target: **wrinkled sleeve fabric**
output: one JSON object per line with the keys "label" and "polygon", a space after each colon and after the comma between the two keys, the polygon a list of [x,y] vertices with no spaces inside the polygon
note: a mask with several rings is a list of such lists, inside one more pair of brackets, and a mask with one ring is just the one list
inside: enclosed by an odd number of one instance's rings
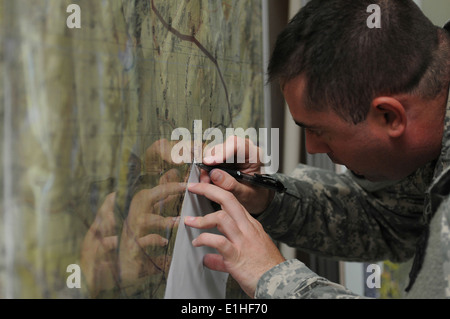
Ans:
{"label": "wrinkled sleeve fabric", "polygon": [[[342,260],[361,261],[375,261],[389,259],[396,261],[404,261],[414,256],[416,241],[424,226],[423,218],[424,202],[428,186],[431,182],[434,164],[430,163],[402,181],[385,183],[373,183],[357,178],[352,173],[338,174],[300,164],[290,177],[279,173],[276,177],[283,182],[287,190],[284,194],[277,193],[266,211],[257,218],[269,234],[275,239],[302,250],[320,255]],[[259,280],[255,293],[255,298],[366,298],[357,295],[347,289],[316,274],[298,260],[292,259],[280,264],[266,272]]]}
{"label": "wrinkled sleeve fabric", "polygon": [[434,163],[430,163],[402,181],[386,183],[371,183],[365,180],[356,178],[352,173],[337,174],[331,171],[300,165],[296,169],[291,176],[276,174],[277,178],[282,181],[287,189],[286,193],[277,193],[267,210],[257,218],[271,237],[293,247],[322,256],[351,261],[376,261],[389,259],[395,262],[405,261],[414,256],[416,241],[424,227],[423,215],[425,194],[432,179]]}
{"label": "wrinkled sleeve fabric", "polygon": [[367,297],[360,296],[352,292],[341,285],[332,282],[314,273],[301,262],[295,259],[291,259],[274,267],[265,273],[260,279],[257,286],[254,297],[257,299],[362,299]]}
{"label": "wrinkled sleeve fabric", "polygon": [[444,263],[443,264],[443,272],[445,284],[445,294],[446,298],[450,298],[450,195],[448,195],[445,201],[441,204],[440,209],[444,210],[443,211],[443,216],[441,222],[441,248],[443,256]]}

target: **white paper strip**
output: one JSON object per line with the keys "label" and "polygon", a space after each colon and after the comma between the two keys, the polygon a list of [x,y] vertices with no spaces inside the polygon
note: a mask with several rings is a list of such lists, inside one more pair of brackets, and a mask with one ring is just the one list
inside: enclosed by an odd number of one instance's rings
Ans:
{"label": "white paper strip", "polygon": [[[178,229],[170,268],[165,293],[165,299],[225,299],[226,285],[228,273],[219,272],[211,270],[203,266],[203,258],[205,254],[218,252],[214,249],[209,247],[194,247],[191,242],[203,232],[220,233],[216,230],[201,230],[185,226],[184,219],[187,216],[201,216],[210,213],[214,211],[209,200],[203,196],[199,196],[190,192],[186,191],[182,207],[180,224]],[[196,165],[192,165],[188,183],[195,183],[199,182],[200,171]]]}

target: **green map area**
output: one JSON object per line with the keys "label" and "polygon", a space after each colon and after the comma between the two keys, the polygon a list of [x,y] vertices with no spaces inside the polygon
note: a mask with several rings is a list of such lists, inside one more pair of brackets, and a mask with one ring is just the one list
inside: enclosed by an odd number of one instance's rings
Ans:
{"label": "green map area", "polygon": [[[261,1],[217,0],[85,0],[73,1],[51,0],[0,0],[0,67],[2,71],[0,95],[1,144],[0,201],[0,298],[162,298],[170,262],[183,195],[174,185],[186,180],[189,165],[172,165],[169,156],[172,130],[181,127],[192,130],[193,120],[202,120],[203,128],[260,128],[263,124],[263,79]],[[72,2],[80,6],[81,28],[68,28],[66,22],[71,13],[66,9]],[[227,297],[242,297],[240,291],[231,280],[227,292]],[[81,287],[69,288],[76,283],[77,265],[81,267]]]}

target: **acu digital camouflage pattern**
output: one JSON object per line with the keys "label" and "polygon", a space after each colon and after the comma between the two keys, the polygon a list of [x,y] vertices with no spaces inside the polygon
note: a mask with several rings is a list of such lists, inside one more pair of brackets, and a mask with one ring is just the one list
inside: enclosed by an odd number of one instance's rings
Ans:
{"label": "acu digital camouflage pattern", "polygon": [[441,160],[436,171],[436,176],[439,176],[430,191],[434,191],[432,201],[435,207],[442,211],[441,228],[441,247],[444,261],[443,266],[443,276],[445,283],[445,294],[446,298],[450,298],[450,216],[450,198],[449,194],[450,190],[450,170],[449,166],[450,156],[450,91],[449,94],[449,99],[447,105],[447,112],[445,122],[445,127],[443,143],[443,149],[441,155]]}
{"label": "acu digital camouflage pattern", "polygon": [[[432,245],[440,245],[444,261],[442,274],[436,274],[440,281],[445,281],[445,290],[439,297],[450,297],[450,171],[449,167],[450,155],[450,93],[449,95],[441,155],[437,161],[428,164],[407,178],[397,183],[372,183],[356,178],[352,173],[338,174],[328,171],[301,165],[294,171],[291,177],[280,174],[276,175],[288,189],[285,194],[277,194],[269,207],[258,219],[273,238],[305,251],[342,260],[359,261],[377,261],[389,259],[395,262],[406,261],[414,256],[418,239],[436,212],[442,209],[442,217],[440,242],[428,242],[428,248]],[[260,279],[255,294],[255,298],[361,298],[343,287],[315,274],[298,260],[288,260],[265,273]],[[422,295],[427,297],[427,291],[421,291]]]}

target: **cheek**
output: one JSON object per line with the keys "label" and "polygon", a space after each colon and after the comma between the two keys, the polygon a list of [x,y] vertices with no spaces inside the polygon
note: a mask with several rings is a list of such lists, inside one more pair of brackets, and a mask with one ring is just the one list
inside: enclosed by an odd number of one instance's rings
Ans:
{"label": "cheek", "polygon": [[378,144],[367,141],[358,145],[360,146],[353,150],[352,157],[350,160],[356,169],[360,169],[366,171],[379,171],[383,166],[387,165],[390,161],[387,156],[386,149],[380,148]]}
{"label": "cheek", "polygon": [[333,138],[330,139],[330,147],[335,157],[345,164],[353,167],[358,166],[364,166],[367,164],[372,164],[377,155],[381,152],[376,146],[370,139],[366,139],[356,136],[346,136],[341,139]]}

